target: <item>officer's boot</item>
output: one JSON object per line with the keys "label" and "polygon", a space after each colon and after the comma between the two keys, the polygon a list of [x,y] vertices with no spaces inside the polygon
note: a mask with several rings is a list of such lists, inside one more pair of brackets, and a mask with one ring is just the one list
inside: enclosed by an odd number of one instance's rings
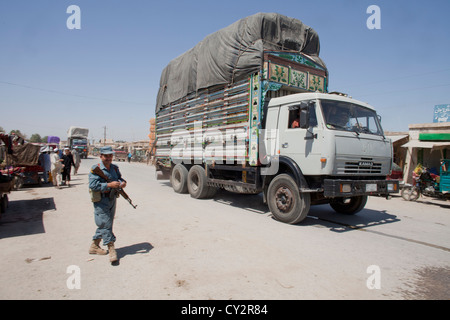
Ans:
{"label": "officer's boot", "polygon": [[100,247],[100,243],[101,239],[94,239],[89,249],[89,254],[93,254],[106,255],[107,253],[108,252]]}
{"label": "officer's boot", "polygon": [[116,251],[114,246],[114,242],[110,242],[107,244],[109,252],[110,260],[111,263],[118,261],[118,259]]}

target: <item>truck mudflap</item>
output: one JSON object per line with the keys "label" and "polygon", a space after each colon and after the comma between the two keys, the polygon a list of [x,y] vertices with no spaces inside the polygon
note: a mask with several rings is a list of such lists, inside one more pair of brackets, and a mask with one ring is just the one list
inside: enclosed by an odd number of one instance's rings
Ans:
{"label": "truck mudflap", "polygon": [[383,195],[387,196],[395,193],[399,193],[399,180],[352,180],[330,179],[324,179],[324,197],[347,197],[363,195]]}

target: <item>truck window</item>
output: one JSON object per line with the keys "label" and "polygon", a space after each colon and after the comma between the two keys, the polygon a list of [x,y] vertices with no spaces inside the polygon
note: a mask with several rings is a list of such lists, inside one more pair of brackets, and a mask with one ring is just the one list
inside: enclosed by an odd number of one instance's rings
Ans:
{"label": "truck window", "polygon": [[[300,120],[299,116],[300,114],[300,109],[298,108],[299,109],[291,110],[289,112],[289,119],[288,123],[289,129],[299,128]],[[315,109],[316,108],[312,107],[310,109],[310,117],[309,122],[310,120],[310,126],[313,127],[317,126],[317,121]]]}
{"label": "truck window", "polygon": [[382,130],[377,117],[376,112],[372,110],[359,105],[341,101],[327,100],[321,100],[321,105],[327,129],[338,130],[351,131],[359,133],[367,133],[371,134],[382,135]]}

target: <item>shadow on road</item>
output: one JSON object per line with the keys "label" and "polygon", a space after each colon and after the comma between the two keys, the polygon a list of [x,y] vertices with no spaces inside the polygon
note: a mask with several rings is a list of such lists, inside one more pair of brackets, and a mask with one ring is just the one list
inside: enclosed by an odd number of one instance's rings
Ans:
{"label": "shadow on road", "polygon": [[120,259],[128,255],[143,254],[148,253],[151,249],[152,251],[153,247],[150,243],[146,242],[142,242],[142,243],[135,244],[123,247],[117,248],[116,250],[118,258]]}
{"label": "shadow on road", "polygon": [[320,225],[329,229],[334,232],[348,232],[348,231],[365,229],[369,227],[377,226],[402,221],[396,217],[398,216],[387,213],[386,210],[379,210],[365,209],[354,215],[337,214],[329,205],[319,205],[317,206],[312,206],[307,219],[302,222],[301,225]]}
{"label": "shadow on road", "polygon": [[[306,219],[299,223],[298,227],[315,225],[328,228],[334,232],[345,232],[355,230],[359,230],[374,226],[398,222],[401,220],[396,217],[398,216],[387,213],[386,210],[380,210],[364,209],[360,212],[354,215],[337,214],[328,204],[323,205],[313,205]],[[259,214],[268,214],[273,218],[267,205],[263,203],[263,198],[262,193],[258,194],[242,194],[230,192],[220,189],[212,199],[205,199],[205,201],[214,201],[222,204],[231,206],[249,211]],[[165,181],[160,184],[171,188],[170,182]]]}
{"label": "shadow on road", "polygon": [[243,209],[254,212],[260,214],[265,214],[270,212],[267,205],[264,204],[262,194],[242,194],[230,192],[223,190],[219,190],[213,199],[214,201],[235,207]]}
{"label": "shadow on road", "polygon": [[43,198],[41,199],[10,201],[7,211],[2,216],[0,220],[0,239],[5,238],[28,235],[43,233],[45,233],[45,229],[43,223],[43,212],[50,210],[57,210],[53,198]]}

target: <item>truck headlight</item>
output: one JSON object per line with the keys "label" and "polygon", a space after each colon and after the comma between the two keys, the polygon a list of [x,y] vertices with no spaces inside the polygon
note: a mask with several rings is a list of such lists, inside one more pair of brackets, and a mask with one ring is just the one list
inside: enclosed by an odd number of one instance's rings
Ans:
{"label": "truck headlight", "polygon": [[340,192],[343,193],[347,193],[351,192],[351,184],[340,184]]}

